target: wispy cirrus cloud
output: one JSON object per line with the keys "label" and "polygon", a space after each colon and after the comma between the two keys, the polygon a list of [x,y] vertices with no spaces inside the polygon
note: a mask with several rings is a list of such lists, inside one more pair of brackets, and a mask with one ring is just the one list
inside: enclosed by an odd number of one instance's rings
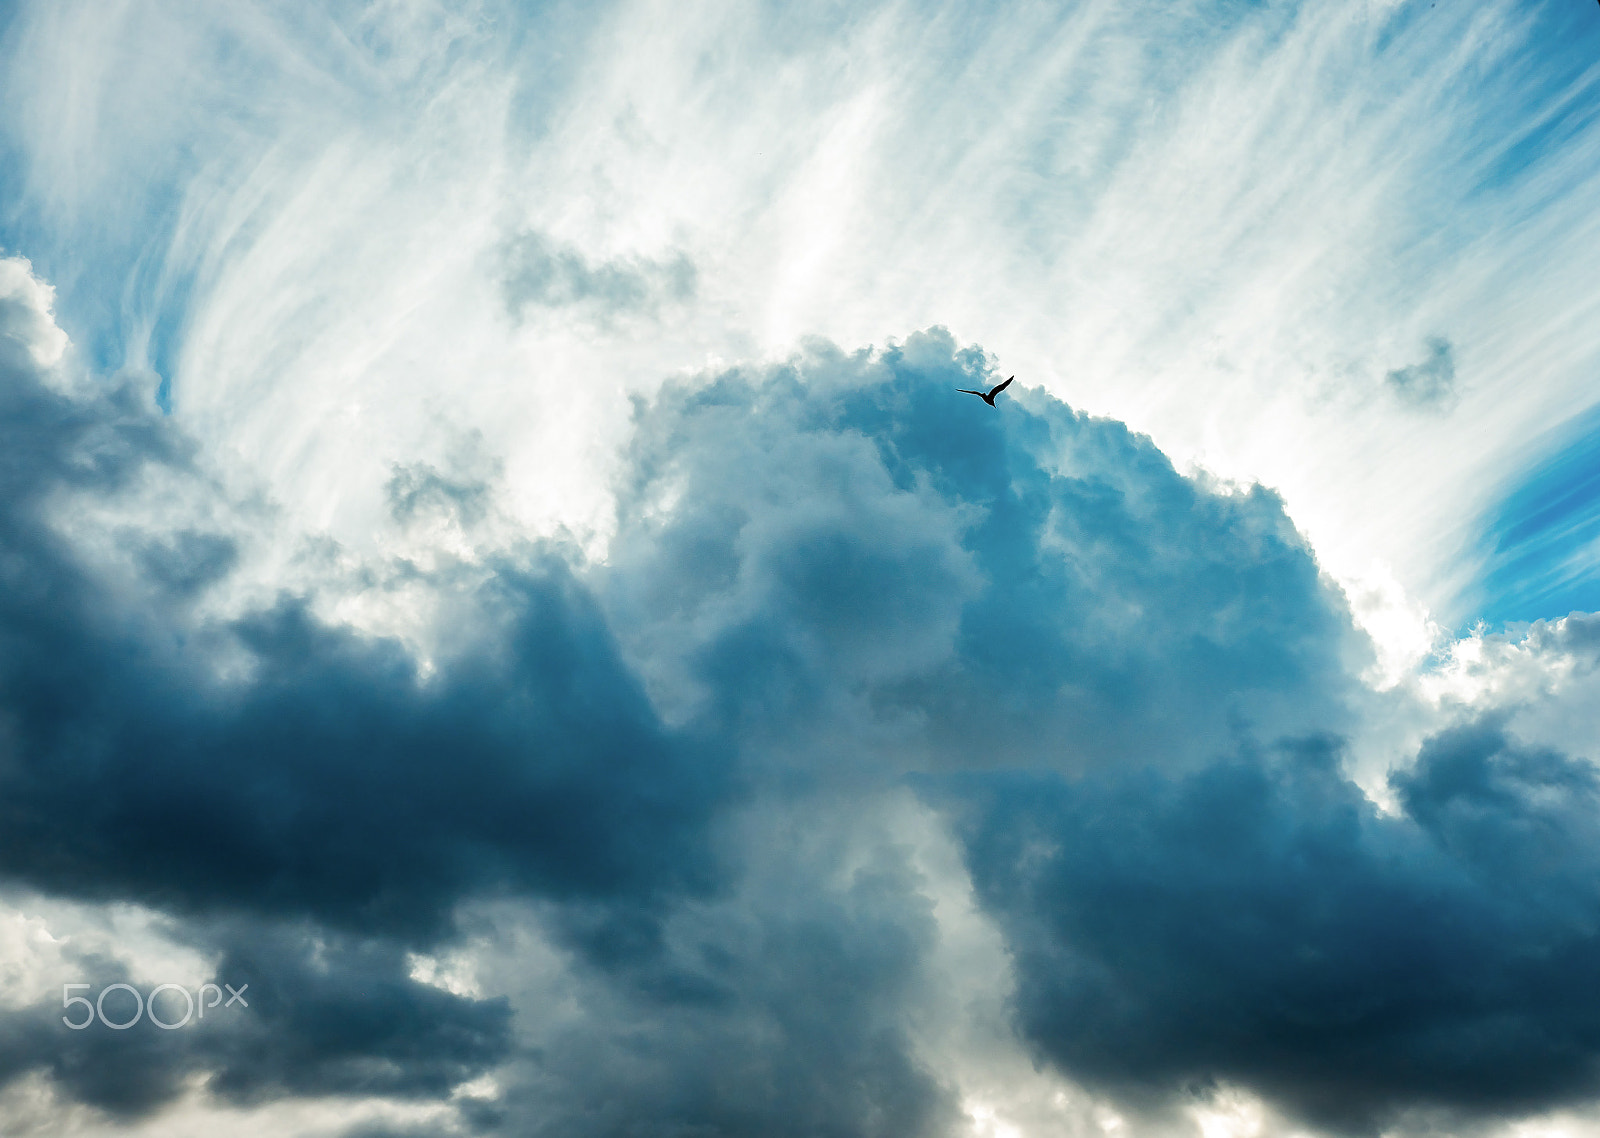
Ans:
{"label": "wispy cirrus cloud", "polygon": [[[1585,338],[1592,219],[1573,190],[1594,168],[1597,141],[1584,115],[1586,23],[1552,5],[1497,4],[1466,11],[1355,2],[1330,8],[1181,9],[1094,5],[992,18],[962,7],[869,6],[842,20],[758,20],[708,4],[668,16],[646,5],[532,15],[492,4],[311,12],[209,9],[174,33],[169,9],[122,13],[115,37],[78,35],[79,8],[20,11],[7,33],[17,56],[10,141],[25,182],[8,232],[58,282],[77,272],[52,251],[93,247],[117,284],[72,290],[90,341],[134,346],[102,357],[158,370],[202,435],[229,438],[308,524],[365,536],[385,509],[381,488],[391,464],[429,451],[429,427],[442,416],[508,455],[509,504],[529,524],[606,527],[600,481],[626,420],[626,391],[647,391],[676,368],[775,351],[812,332],[853,344],[940,322],[991,346],[1077,404],[1125,418],[1185,462],[1280,488],[1336,573],[1362,576],[1378,557],[1425,603],[1457,620],[1472,518],[1526,461],[1523,439],[1581,410],[1596,346]],[[633,299],[650,273],[693,263],[695,297],[661,326],[507,328],[492,278],[505,232],[540,234],[539,295],[574,298],[607,279]],[[1450,339],[1463,400],[1449,424],[1419,422],[1369,396],[1432,334]],[[125,188],[118,216],[88,203],[113,172]],[[161,79],[125,83],[133,50]],[[49,76],[82,74],[71,96]],[[339,489],[307,499],[307,482]]]}

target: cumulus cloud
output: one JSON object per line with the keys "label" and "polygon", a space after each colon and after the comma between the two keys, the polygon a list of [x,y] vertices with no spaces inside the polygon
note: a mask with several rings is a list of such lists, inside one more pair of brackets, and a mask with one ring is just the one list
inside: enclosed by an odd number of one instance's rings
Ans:
{"label": "cumulus cloud", "polygon": [[21,356],[34,366],[43,369],[58,363],[67,346],[67,337],[52,319],[53,290],[34,275],[28,262],[19,257],[0,257],[0,356],[11,366],[25,366]]}
{"label": "cumulus cloud", "polygon": [[[1004,926],[1018,965],[1017,1012],[1030,1038],[1068,1074],[1120,1093],[1164,1099],[1197,1080],[1247,1086],[1315,1125],[1362,1131],[1421,1108],[1514,1113],[1593,1093],[1590,1012],[1567,994],[1593,988],[1586,972],[1594,783],[1588,760],[1518,745],[1493,721],[1437,734],[1390,783],[1401,812],[1382,813],[1349,778],[1338,733],[1359,714],[1351,677],[1362,661],[1347,615],[1270,493],[1226,494],[1179,476],[1148,441],[1025,392],[1001,419],[955,393],[982,380],[983,360],[932,332],[885,353],[846,356],[823,347],[790,368],[667,393],[642,414],[607,593],[648,678],[726,721],[775,736],[771,751],[804,754],[807,735],[857,768],[875,752],[928,775],[920,784],[959,821],[979,895]],[[1583,637],[1582,622],[1552,633],[1551,652]]]}
{"label": "cumulus cloud", "polygon": [[1341,728],[1356,692],[1348,673],[1366,651],[1275,496],[1259,487],[1233,495],[1181,476],[1150,442],[1114,422],[1090,418],[1038,393],[1019,392],[1002,419],[956,389],[986,380],[985,359],[936,329],[883,353],[844,354],[823,345],[789,369],[763,375],[728,374],[703,389],[669,390],[641,416],[611,558],[610,604],[649,681],[665,692],[706,691],[721,715],[784,723],[811,719],[828,700],[846,698],[913,733],[918,764],[1041,766],[1070,769],[1160,759],[1167,766],[1204,758],[1244,735]]}
{"label": "cumulus cloud", "polygon": [[[1375,715],[1367,644],[1274,492],[1179,473],[1150,439],[1017,384],[993,410],[958,392],[992,378],[992,359],[937,328],[852,354],[819,340],[781,364],[743,365],[672,383],[635,405],[632,440],[619,460],[614,533],[598,561],[556,543],[515,541],[406,573],[435,599],[428,652],[323,619],[310,592],[219,616],[197,601],[236,573],[231,533],[183,517],[158,539],[110,522],[99,543],[133,542],[128,558],[87,557],[90,509],[153,471],[208,492],[200,446],[128,381],[67,392],[24,343],[0,373],[0,530],[7,552],[0,616],[0,870],[13,882],[84,906],[137,902],[219,980],[252,983],[252,1014],[184,1033],[67,1034],[48,990],[0,1013],[0,1081],[35,1079],[114,1118],[157,1120],[204,1079],[204,1099],[251,1109],[304,1098],[441,1104],[452,1128],[543,1133],[953,1134],[967,1125],[972,1062],[941,1043],[966,1016],[1006,1016],[1076,1097],[1077,1126],[1112,1106],[1179,1128],[1197,1087],[1239,1088],[1292,1120],[1358,1132],[1428,1109],[1468,1120],[1550,1108],[1594,1093],[1592,925],[1598,785],[1585,760],[1520,738],[1513,707],[1433,733],[1415,756],[1396,753],[1387,812],[1351,781],[1341,740]],[[482,457],[395,466],[388,491],[397,518],[481,518],[499,467]],[[1009,980],[945,993],[957,902],[967,888],[997,939],[973,959]],[[1587,622],[1576,619],[1534,633],[1519,651],[1577,662],[1593,656]],[[102,985],[134,974],[115,954],[73,958]],[[149,589],[106,588],[110,572],[146,575]]]}

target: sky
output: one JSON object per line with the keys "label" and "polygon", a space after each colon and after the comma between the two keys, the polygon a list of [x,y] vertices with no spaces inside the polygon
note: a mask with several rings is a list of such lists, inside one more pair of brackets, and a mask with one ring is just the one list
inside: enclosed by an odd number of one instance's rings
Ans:
{"label": "sky", "polygon": [[[0,0],[0,1132],[25,1135],[1043,1138],[1590,1138],[1600,1131],[1600,243],[1600,12],[1574,0],[1084,0],[1074,3],[521,3],[514,0]],[[1016,376],[991,409],[969,395]]]}

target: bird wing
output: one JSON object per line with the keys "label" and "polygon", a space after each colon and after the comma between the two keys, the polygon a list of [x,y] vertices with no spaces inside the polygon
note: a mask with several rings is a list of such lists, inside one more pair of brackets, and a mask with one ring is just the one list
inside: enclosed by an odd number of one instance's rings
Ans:
{"label": "bird wing", "polygon": [[1014,375],[1003,382],[994,387],[988,394],[991,396],[998,394],[1011,384],[1015,377]]}
{"label": "bird wing", "polygon": [[967,393],[977,395],[981,397],[986,397],[986,393],[979,391],[975,391],[968,389],[956,389],[962,393]]}

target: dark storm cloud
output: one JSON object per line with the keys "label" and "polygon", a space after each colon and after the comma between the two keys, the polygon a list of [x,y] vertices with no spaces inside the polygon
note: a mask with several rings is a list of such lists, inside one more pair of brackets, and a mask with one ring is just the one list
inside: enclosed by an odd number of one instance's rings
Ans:
{"label": "dark storm cloud", "polygon": [[[244,1004],[218,1005],[174,1030],[162,1030],[143,1015],[127,1030],[113,1032],[96,1023],[80,1032],[64,1028],[59,997],[0,1017],[0,1085],[30,1071],[46,1071],[59,1092],[124,1120],[147,1116],[181,1093],[186,1079],[204,1073],[210,1093],[238,1106],[287,1095],[381,1095],[404,1098],[446,1097],[453,1087],[494,1067],[511,1051],[510,1010],[504,999],[472,1000],[411,979],[405,951],[387,941],[343,936],[304,926],[246,922],[219,929],[199,928],[197,944],[220,957],[214,980],[240,990]],[[95,976],[90,998],[108,985],[130,979],[114,961],[75,956],[79,976]],[[105,1003],[107,1018],[123,1021],[135,1018],[134,997],[119,992]],[[193,1008],[175,993],[158,1010],[165,1022],[180,1023]],[[153,984],[134,985],[147,996]],[[80,1008],[67,1013],[81,1020]]]}
{"label": "dark storm cloud", "polygon": [[1018,1016],[1042,1053],[1080,1077],[1121,1092],[1153,1095],[1216,1079],[1245,1084],[1316,1123],[1351,1132],[1374,1132],[1401,1109],[1424,1107],[1497,1117],[1571,1101],[1596,1092],[1600,1035],[1600,790],[1590,764],[1512,745],[1494,723],[1449,730],[1426,744],[1413,770],[1393,779],[1405,816],[1382,816],[1340,772],[1333,741],[1319,738],[1245,753],[1175,779],[1147,769],[1072,783],[1045,774],[972,778],[947,787],[962,796],[970,865],[987,904],[999,915],[1018,960]]}
{"label": "dark storm cloud", "polygon": [[[204,634],[244,651],[249,681],[219,680],[197,659],[150,630],[131,630],[49,529],[45,502],[61,487],[113,489],[148,463],[182,463],[183,439],[126,388],[85,403],[55,395],[13,362],[0,386],[0,538],[7,553],[0,571],[0,696],[5,711],[4,762],[0,769],[0,868],[37,886],[78,896],[127,898],[179,909],[247,909],[420,935],[436,931],[461,893],[507,884],[563,894],[641,894],[707,880],[695,835],[727,781],[721,750],[664,731],[614,650],[605,623],[576,580],[553,558],[521,570],[506,565],[475,599],[494,633],[425,682],[400,647],[321,625],[296,598]],[[224,541],[190,534],[146,560],[179,585],[227,558]]]}
{"label": "dark storm cloud", "polygon": [[237,907],[425,938],[439,931],[460,895],[501,886],[535,888],[557,895],[646,895],[654,890],[705,884],[709,872],[696,833],[726,782],[716,746],[694,748],[660,730],[575,585],[561,576],[522,578],[502,573],[504,637],[491,654],[453,663],[446,675],[424,683],[400,649],[327,629],[291,600],[230,629],[249,653],[254,675],[247,685],[218,684],[129,646],[47,628],[48,640],[8,644],[5,681],[8,715],[0,867],[38,887],[82,897],[136,899],[158,907],[204,911]]}
{"label": "dark storm cloud", "polygon": [[[159,1030],[146,1022],[125,1031],[96,1030],[72,1031],[63,1026],[60,994],[54,1000],[46,999],[23,1009],[0,1011],[0,1087],[33,1070],[47,1073],[60,1094],[126,1119],[145,1115],[179,1094],[183,1077],[191,1070],[190,1051],[196,1036],[180,1031]],[[79,957],[75,963],[103,980],[98,987],[129,981],[118,962],[94,957]],[[134,1004],[125,992],[117,992],[105,1001],[106,1015],[117,1022],[134,1017]],[[175,1023],[182,1015],[162,1007],[161,1013]],[[75,1021],[83,1018],[80,1005],[69,1009]],[[98,989],[89,993],[91,1000],[98,996]]]}
{"label": "dark storm cloud", "polygon": [[682,302],[694,298],[698,277],[694,265],[683,253],[661,260],[642,257],[623,257],[593,262],[574,246],[563,244],[543,234],[531,231],[514,236],[504,247],[503,290],[510,313],[519,317],[532,307],[560,308],[583,307],[604,318],[652,314],[664,303]]}
{"label": "dark storm cloud", "polygon": [[217,939],[221,954],[217,977],[248,979],[253,997],[248,1011],[223,1022],[230,1029],[221,1044],[200,1053],[212,1071],[211,1092],[241,1103],[287,1094],[310,1095],[347,1094],[445,1098],[452,1088],[494,1066],[511,1050],[510,1009],[505,998],[471,999],[411,979],[407,953],[391,942],[333,934],[308,937],[295,926],[263,927],[247,925],[226,929]]}
{"label": "dark storm cloud", "polygon": [[[111,500],[155,468],[174,478],[190,474],[191,444],[128,385],[74,400],[47,386],[19,338],[0,339],[0,873],[44,891],[90,900],[136,901],[199,923],[218,917],[272,921],[247,945],[206,943],[257,976],[254,1034],[151,1036],[113,1052],[97,1032],[69,1033],[41,1007],[0,1021],[0,1081],[43,1066],[63,1092],[121,1114],[144,1112],[178,1091],[183,1073],[203,1065],[217,1094],[442,1093],[506,1051],[505,1006],[458,999],[411,981],[399,964],[404,948],[448,934],[453,908],[466,896],[518,891],[620,906],[645,922],[664,896],[716,883],[703,829],[731,785],[726,748],[662,726],[615,650],[599,611],[560,560],[534,555],[498,569],[471,597],[461,623],[482,633],[426,680],[400,646],[322,625],[296,597],[223,625],[196,620],[179,603],[228,567],[232,549],[224,536],[190,532],[132,551],[165,600],[149,611],[128,610],[50,525],[73,493]],[[350,943],[340,960],[310,968],[301,957],[311,941]],[[225,659],[246,678],[221,677],[212,660]]]}

